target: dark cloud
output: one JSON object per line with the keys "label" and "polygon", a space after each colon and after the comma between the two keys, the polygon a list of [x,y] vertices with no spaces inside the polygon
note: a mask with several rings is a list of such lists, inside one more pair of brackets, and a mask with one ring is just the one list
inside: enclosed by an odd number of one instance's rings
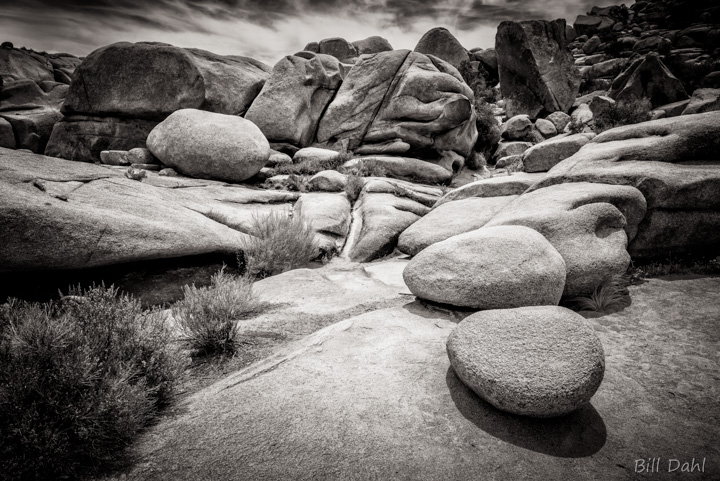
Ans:
{"label": "dark cloud", "polygon": [[396,48],[412,48],[423,33],[434,26],[443,26],[450,29],[467,47],[490,46],[497,24],[503,20],[567,18],[571,21],[592,6],[593,0],[273,0],[107,0],[0,0],[0,32],[9,40],[32,47],[49,50],[74,50],[83,55],[97,47],[119,40],[152,40],[204,48],[224,53],[233,53],[255,56],[271,61],[302,48],[307,42],[331,36],[341,36],[354,40],[373,35],[387,36]]}

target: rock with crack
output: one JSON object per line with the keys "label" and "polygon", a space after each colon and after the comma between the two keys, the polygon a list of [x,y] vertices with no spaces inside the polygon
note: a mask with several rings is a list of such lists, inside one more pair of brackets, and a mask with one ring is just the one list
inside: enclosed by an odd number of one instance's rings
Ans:
{"label": "rock with crack", "polygon": [[647,202],[647,214],[638,227],[637,235],[631,241],[627,251],[634,257],[652,257],[675,251],[691,252],[717,245],[720,239],[720,111],[656,120],[609,130],[599,135],[571,157],[561,162],[548,172],[546,179],[533,186],[531,190],[561,183],[576,182],[592,182],[632,186],[641,191]]}
{"label": "rock with crack", "polygon": [[[261,62],[247,57],[223,56],[197,49],[185,49],[162,43],[148,42],[131,43],[119,42],[96,50],[87,56],[77,69],[61,112],[65,115],[64,124],[52,136],[46,150],[47,154],[80,161],[99,161],[99,152],[103,150],[128,150],[135,147],[144,147],[146,138],[152,128],[148,122],[158,123],[176,110],[191,108],[231,115],[244,114],[270,75],[270,68]],[[112,131],[105,130],[102,143],[94,140],[93,130],[97,123],[87,123],[88,116],[101,123],[108,124],[114,118],[116,124],[127,123],[130,119],[146,122],[136,122],[132,137],[110,135]],[[136,129],[141,125],[147,126],[144,132]],[[92,130],[86,132],[82,129],[87,126]]]}
{"label": "rock with crack", "polygon": [[320,240],[320,246],[323,251],[338,252],[342,249],[349,231],[351,219],[351,205],[345,193],[308,193],[301,196],[294,206],[293,211],[295,215],[303,216],[312,226]]}
{"label": "rock with crack", "polygon": [[405,50],[398,50],[362,57],[348,74],[320,122],[317,135],[318,142],[351,151],[368,144],[382,144],[399,139],[411,146],[408,155],[419,154],[430,159],[438,159],[447,151],[453,151],[464,160],[470,153],[477,137],[472,106],[473,94],[454,67],[437,58]]}
{"label": "rock with crack", "polygon": [[358,262],[367,262],[391,253],[395,248],[400,234],[408,227],[429,211],[429,207],[409,198],[387,193],[375,193],[367,192],[367,185],[353,207],[352,220],[352,226],[342,253],[343,257]]}
{"label": "rock with crack", "polygon": [[245,238],[253,215],[277,209],[287,210],[290,202],[297,198],[297,194],[257,190],[216,182],[177,177],[160,177],[152,171],[141,182],[125,179],[124,168],[73,162],[14,150],[0,149],[0,245],[0,270],[7,272],[88,268],[129,262],[217,253],[234,255],[240,242]]}
{"label": "rock with crack", "polygon": [[486,227],[455,236],[427,247],[414,257],[403,272],[404,280],[412,293],[423,299],[450,305],[478,309],[505,309],[524,306],[545,305],[557,305],[562,295],[566,276],[565,262],[556,249],[537,231],[521,226],[500,226],[496,227]]}
{"label": "rock with crack", "polygon": [[285,142],[301,147],[307,147],[312,144],[321,117],[342,83],[347,69],[338,59],[332,56],[304,51],[284,57],[273,68],[271,75],[246,113],[245,118],[255,123],[271,142]]}
{"label": "rock with crack", "polygon": [[526,113],[533,118],[558,111],[567,112],[574,102],[579,90],[580,76],[567,45],[564,20],[550,21],[502,22],[498,28],[496,38],[496,48],[498,59],[501,92],[507,101],[506,109],[508,117]]}
{"label": "rock with crack", "polygon": [[545,237],[563,257],[567,271],[563,295],[570,296],[590,294],[598,286],[615,275],[624,274],[630,262],[630,257],[626,250],[629,241],[635,237],[638,227],[646,212],[646,202],[641,192],[634,187],[592,183],[570,183],[557,185],[524,193],[487,223],[487,227],[505,225],[521,225],[534,229]]}
{"label": "rock with crack", "polygon": [[609,95],[618,102],[626,102],[647,99],[651,102],[652,109],[666,104],[686,99],[688,96],[682,84],[670,71],[662,61],[657,53],[652,53],[634,61],[627,69],[614,80]]}
{"label": "rock with crack", "polygon": [[605,369],[605,359],[603,347],[597,334],[582,316],[566,308],[553,306],[535,306],[509,309],[483,311],[465,318],[450,335],[447,342],[447,352],[454,370],[462,381],[482,398],[499,409],[515,414],[542,418],[565,415],[588,403],[601,384]]}
{"label": "rock with crack", "polygon": [[478,229],[482,227],[508,204],[517,197],[516,194],[496,197],[474,197],[446,202],[432,210],[405,230],[399,237],[398,249],[402,252],[413,256],[427,247],[436,243],[460,234]]}

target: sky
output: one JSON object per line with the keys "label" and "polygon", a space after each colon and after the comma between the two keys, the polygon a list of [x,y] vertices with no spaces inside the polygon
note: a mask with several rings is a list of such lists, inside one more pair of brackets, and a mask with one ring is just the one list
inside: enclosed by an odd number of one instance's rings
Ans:
{"label": "sky", "polygon": [[353,42],[376,34],[387,38],[395,49],[413,49],[422,35],[431,28],[439,26],[448,28],[467,49],[492,47],[497,25],[504,20],[521,20],[566,18],[571,24],[578,14],[586,13],[598,1],[588,0],[0,0],[0,40],[41,51],[62,52],[83,56],[100,47],[118,41],[159,41],[183,47],[202,48],[219,54],[251,56],[272,65],[282,57],[300,51],[309,42],[332,37],[342,37]]}

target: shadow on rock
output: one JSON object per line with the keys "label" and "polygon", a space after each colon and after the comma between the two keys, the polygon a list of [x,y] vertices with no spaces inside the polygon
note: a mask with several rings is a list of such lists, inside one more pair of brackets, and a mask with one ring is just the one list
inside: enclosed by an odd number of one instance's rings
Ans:
{"label": "shadow on rock", "polygon": [[451,366],[446,374],[446,382],[454,402],[461,414],[486,433],[511,444],[527,449],[556,457],[577,458],[593,455],[602,448],[606,440],[606,427],[598,412],[589,403],[573,413],[558,418],[540,419],[519,416],[503,412],[481,399],[456,376]]}

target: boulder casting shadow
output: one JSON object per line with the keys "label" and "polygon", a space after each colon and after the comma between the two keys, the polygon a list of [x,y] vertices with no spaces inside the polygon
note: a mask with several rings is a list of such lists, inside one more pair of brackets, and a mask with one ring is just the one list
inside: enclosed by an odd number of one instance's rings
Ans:
{"label": "boulder casting shadow", "polygon": [[565,416],[543,419],[520,416],[502,412],[480,398],[459,379],[451,366],[447,371],[446,382],[452,398],[457,408],[462,415],[486,433],[501,440],[526,449],[561,458],[577,458],[590,456],[598,452],[605,443],[607,434],[605,425],[599,414],[591,404],[587,404],[576,411]]}

